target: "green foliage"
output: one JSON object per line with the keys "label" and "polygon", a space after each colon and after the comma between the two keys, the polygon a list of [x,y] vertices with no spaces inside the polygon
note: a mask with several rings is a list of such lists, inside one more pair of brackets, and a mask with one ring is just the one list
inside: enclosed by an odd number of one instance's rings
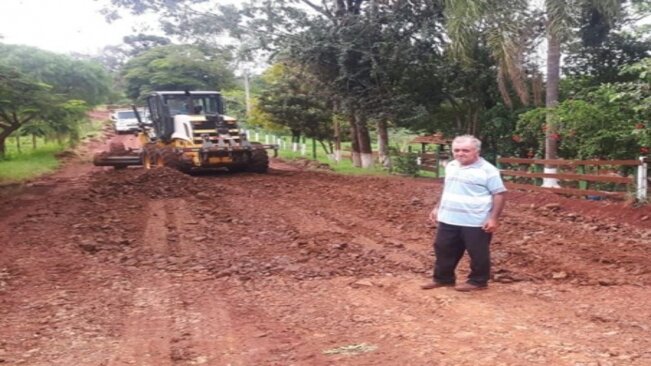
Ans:
{"label": "green foliage", "polygon": [[188,45],[168,45],[153,48],[128,61],[123,71],[128,97],[135,100],[142,97],[150,92],[158,90],[215,90],[226,89],[232,86],[234,82],[234,76],[228,65],[229,55],[220,50],[204,48]]}
{"label": "green foliage", "polygon": [[243,90],[235,89],[229,89],[221,92],[224,100],[226,113],[228,115],[237,118],[237,120],[243,123],[247,123],[245,94]]}
{"label": "green foliage", "polygon": [[544,150],[545,139],[547,108],[537,108],[528,111],[520,115],[517,124],[512,140],[518,144],[520,148],[525,150],[527,153],[527,157],[534,158],[532,157],[542,158],[544,155]]}
{"label": "green foliage", "polygon": [[395,148],[391,148],[390,152],[392,164],[392,171],[401,174],[411,176],[418,176],[419,168],[417,160],[418,156],[416,153],[408,152],[401,152]]}
{"label": "green foliage", "polygon": [[577,41],[569,46],[572,51],[564,60],[563,73],[570,76],[563,81],[562,90],[565,95],[575,95],[584,89],[590,87],[594,88],[604,83],[627,82],[636,80],[635,75],[619,73],[622,67],[641,61],[651,53],[651,39],[642,39],[626,33],[611,33],[604,41],[594,45],[586,46]]}
{"label": "green foliage", "polygon": [[88,107],[104,101],[108,93],[108,76],[97,64],[75,60],[71,58],[31,47],[0,44],[0,157],[4,155],[6,139],[17,130],[30,128],[30,124],[34,126],[34,133],[37,129],[39,134],[54,134],[59,140],[65,136],[70,138],[71,143],[75,143],[79,137],[78,122],[83,116]]}
{"label": "green foliage", "polygon": [[[322,149],[317,149],[317,161],[323,164],[327,164],[335,173],[347,175],[364,175],[383,176],[387,176],[388,172],[384,169],[378,166],[373,167],[372,169],[365,169],[353,166],[351,159],[347,158],[342,159],[338,164],[328,157]],[[297,152],[293,152],[289,150],[279,150],[279,158],[287,160],[292,160],[305,159],[305,156]],[[312,143],[309,139],[306,144],[311,145]]]}
{"label": "green foliage", "polygon": [[0,63],[13,67],[29,79],[49,85],[51,89],[51,93],[60,95],[62,99],[76,99],[85,101],[90,106],[94,106],[104,102],[109,92],[110,81],[108,75],[100,65],[94,62],[76,60],[70,57],[42,50],[32,47],[17,45],[8,45],[0,44]]}
{"label": "green foliage", "polygon": [[56,153],[61,151],[62,147],[54,142],[46,145],[41,146],[37,149],[18,155],[13,156],[9,159],[5,160],[0,160],[0,182],[17,182],[32,178],[53,171],[59,166],[59,162],[55,157]]}
{"label": "green foliage", "polygon": [[57,105],[46,117],[49,122],[49,129],[56,137],[64,136],[68,136],[70,146],[74,146],[80,141],[80,124],[86,119],[85,115],[88,107],[84,101],[80,100],[67,100]]}
{"label": "green foliage", "polygon": [[[608,159],[633,159],[640,154],[648,154],[651,143],[651,129],[649,125],[651,118],[651,57],[638,63],[624,68],[623,72],[630,73],[637,81],[605,84],[592,91],[560,103],[554,113],[558,132],[550,137],[560,141],[559,148],[559,156],[567,158],[589,159],[593,158]],[[536,109],[521,115],[516,134],[521,145],[540,151],[545,131],[545,109]]]}
{"label": "green foliage", "polygon": [[286,126],[295,136],[302,135],[319,140],[331,139],[332,135],[330,124],[332,117],[332,110],[323,97],[309,86],[310,76],[303,73],[296,69],[283,64],[276,64],[266,72],[265,79],[269,86],[258,98],[256,108],[270,118],[270,121],[276,125]]}
{"label": "green foliage", "polygon": [[259,106],[257,98],[251,101],[252,107],[251,113],[247,119],[247,126],[256,130],[260,129],[268,131],[277,133],[281,132],[283,133],[287,133],[287,128],[283,125],[272,122],[275,120],[273,116],[268,113],[264,112]]}
{"label": "green foliage", "polygon": [[514,133],[519,117],[528,112],[531,108],[510,109],[500,103],[484,112],[480,117],[483,122],[481,132],[478,136],[482,142],[482,155],[487,161],[495,162],[498,156],[513,156],[527,158],[530,154],[530,148],[535,153],[538,143],[537,141],[530,141],[535,143],[527,145],[516,142],[520,139]]}
{"label": "green foliage", "polygon": [[[644,111],[646,94],[639,81],[639,74],[619,74],[619,68],[649,53],[648,40],[620,32],[608,35],[627,20],[619,15],[622,9],[648,10],[647,2],[639,0],[621,2],[609,0],[545,1],[541,9],[533,10],[529,2],[521,0],[458,0],[423,2],[400,0],[389,2],[363,0],[326,2],[283,0],[250,2],[238,9],[217,3],[193,0],[168,1],[164,0],[143,1],[110,0],[113,5],[139,14],[151,11],[159,14],[167,33],[201,44],[213,42],[226,33],[238,38],[238,58],[249,60],[252,47],[261,52],[271,51],[273,63],[291,65],[291,73],[275,65],[267,71],[277,79],[264,85],[260,97],[256,96],[247,124],[277,131],[289,128],[304,131],[312,136],[329,136],[332,118],[326,116],[332,105],[345,122],[354,117],[363,124],[380,121],[418,133],[443,132],[446,137],[466,132],[476,134],[484,143],[483,154],[490,159],[498,155],[543,156],[545,117],[559,126],[559,155],[567,157],[600,154],[607,150],[614,155],[624,155],[646,145],[647,128],[628,137],[623,131],[631,131],[635,119],[649,124]],[[537,72],[537,45],[550,35],[567,56],[560,96],[561,105],[554,109],[529,109],[541,105],[542,84],[533,85]],[[555,76],[560,76],[558,64],[551,61],[548,72],[549,104],[555,104],[558,90]],[[241,93],[233,92],[227,95],[230,110],[241,118],[245,106]],[[464,62],[456,62],[449,56],[463,50]],[[627,152],[614,147],[614,143],[633,144]],[[611,90],[601,89],[603,83],[612,83]],[[609,129],[621,131],[614,135],[605,132]],[[349,131],[342,126],[344,136]]]}

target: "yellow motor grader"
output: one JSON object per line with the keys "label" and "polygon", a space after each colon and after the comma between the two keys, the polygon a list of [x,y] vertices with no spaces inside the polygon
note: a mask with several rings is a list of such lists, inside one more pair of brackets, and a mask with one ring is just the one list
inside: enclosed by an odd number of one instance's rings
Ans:
{"label": "yellow motor grader", "polygon": [[96,166],[112,166],[117,169],[135,165],[141,165],[148,169],[165,166],[188,172],[195,170],[226,168],[231,171],[246,171],[262,173],[268,171],[269,159],[266,149],[273,149],[276,157],[277,146],[248,141],[246,134],[239,128],[235,119],[224,115],[224,107],[220,93],[213,91],[157,91],[148,95],[146,106],[150,123],[145,123],[135,107],[133,108],[141,128],[137,135],[142,148],[133,150],[124,148],[123,144],[112,144],[109,151],[96,154],[93,161]]}

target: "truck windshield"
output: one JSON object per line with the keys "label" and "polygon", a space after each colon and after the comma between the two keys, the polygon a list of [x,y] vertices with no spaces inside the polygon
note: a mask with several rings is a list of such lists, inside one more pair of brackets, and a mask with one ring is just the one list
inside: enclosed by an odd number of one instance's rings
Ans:
{"label": "truck windshield", "polygon": [[188,103],[186,95],[169,95],[165,96],[165,103],[169,106],[171,116],[182,114],[218,114],[221,112],[219,96],[214,94],[207,95],[192,95],[192,111]]}
{"label": "truck windshield", "polygon": [[129,119],[136,118],[135,113],[132,111],[121,111],[117,113],[117,117],[120,119]]}

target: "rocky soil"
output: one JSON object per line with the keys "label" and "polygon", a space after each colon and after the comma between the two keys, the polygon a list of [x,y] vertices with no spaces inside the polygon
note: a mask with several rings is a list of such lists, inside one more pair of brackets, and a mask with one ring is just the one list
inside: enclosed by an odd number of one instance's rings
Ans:
{"label": "rocky soil", "polygon": [[[493,240],[493,278],[488,291],[462,294],[449,288],[421,291],[419,285],[429,280],[433,260],[432,237],[436,229],[425,220],[440,193],[440,180],[338,176],[322,168],[274,160],[269,174],[231,173],[189,176],[166,168],[114,170],[90,166],[87,152],[75,155],[58,174],[3,192],[0,204],[0,365],[502,365],[651,365],[651,266],[651,209],[604,201],[594,202],[538,193],[510,192],[501,228]],[[466,276],[468,264],[464,258],[458,276]],[[132,143],[132,136],[117,136],[112,139]],[[99,149],[104,143],[97,140],[89,149]]]}

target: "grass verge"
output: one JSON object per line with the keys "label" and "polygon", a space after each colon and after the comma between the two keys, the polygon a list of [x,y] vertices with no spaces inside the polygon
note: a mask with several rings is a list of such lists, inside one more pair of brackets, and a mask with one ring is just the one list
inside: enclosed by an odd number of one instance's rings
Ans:
{"label": "grass verge", "polygon": [[13,155],[7,160],[0,161],[0,184],[11,183],[15,183],[34,178],[41,175],[49,173],[55,170],[59,167],[59,162],[54,155],[63,149],[57,144],[51,144],[39,148],[28,153],[24,153]]}
{"label": "grass verge", "polygon": [[[18,183],[38,177],[54,171],[61,165],[55,155],[69,148],[67,143],[61,144],[52,141],[46,142],[40,137],[33,141],[31,136],[22,136],[20,139],[20,150],[15,138],[9,138],[6,142],[6,156],[5,160],[0,160],[0,185]],[[80,131],[82,139],[98,135],[101,131],[103,121],[94,120],[80,124]],[[32,148],[35,141],[37,148]]]}
{"label": "grass verge", "polygon": [[[395,175],[390,172],[376,163],[373,168],[367,169],[353,166],[352,162],[350,158],[342,158],[339,163],[336,162],[320,151],[321,152],[317,152],[317,160],[321,163],[327,164],[337,173],[347,175],[359,175],[382,176],[388,176]],[[289,150],[278,150],[278,157],[285,160],[306,159],[314,160],[311,154],[307,155],[303,155],[298,152],[293,152]],[[422,170],[417,174],[420,177],[436,178],[436,175],[432,172]],[[443,173],[443,168],[440,172]]]}

